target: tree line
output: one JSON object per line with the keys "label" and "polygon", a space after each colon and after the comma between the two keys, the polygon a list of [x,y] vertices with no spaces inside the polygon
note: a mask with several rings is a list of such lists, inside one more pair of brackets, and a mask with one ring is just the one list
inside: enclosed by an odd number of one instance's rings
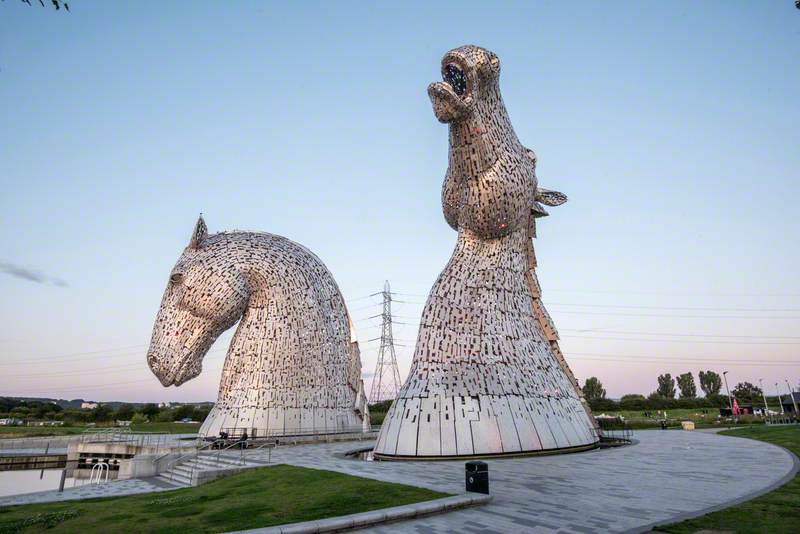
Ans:
{"label": "tree line", "polygon": [[[728,406],[729,401],[727,395],[721,393],[722,385],[722,378],[717,372],[710,371],[700,371],[698,375],[700,387],[704,395],[698,398],[696,380],[691,372],[680,374],[674,379],[670,373],[661,374],[657,378],[657,388],[646,397],[640,394],[624,394],[619,401],[606,398],[606,391],[597,377],[589,377],[581,388],[585,397],[593,410],[613,410],[618,409],[627,410],[681,408],[722,407]],[[741,404],[752,404],[759,407],[763,405],[762,389],[746,381],[737,384],[731,391],[731,396]],[[773,406],[777,407],[777,397],[773,401]]]}
{"label": "tree line", "polygon": [[62,421],[66,425],[93,423],[112,423],[118,420],[130,421],[134,423],[155,422],[171,422],[189,418],[194,421],[202,422],[209,413],[211,406],[186,404],[168,407],[164,406],[160,407],[153,403],[141,405],[127,404],[123,403],[116,408],[106,404],[98,404],[97,408],[87,409],[64,408],[55,403],[36,401],[30,401],[0,397],[0,418],[13,418],[25,421],[32,420],[47,420]]}

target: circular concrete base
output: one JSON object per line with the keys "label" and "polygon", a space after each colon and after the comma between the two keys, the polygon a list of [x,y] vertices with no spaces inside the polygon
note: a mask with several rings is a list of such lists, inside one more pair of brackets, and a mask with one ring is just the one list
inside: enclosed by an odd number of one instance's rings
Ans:
{"label": "circular concrete base", "polygon": [[598,448],[600,441],[589,444],[575,447],[529,451],[488,454],[447,456],[411,456],[389,455],[373,453],[373,459],[381,461],[441,461],[464,460],[489,459],[515,458],[537,456],[546,456],[581,452]]}

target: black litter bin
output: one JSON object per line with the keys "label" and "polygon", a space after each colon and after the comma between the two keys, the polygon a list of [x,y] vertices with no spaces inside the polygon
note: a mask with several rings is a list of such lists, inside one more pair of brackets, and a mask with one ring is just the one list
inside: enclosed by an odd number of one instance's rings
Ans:
{"label": "black litter bin", "polygon": [[487,494],[489,494],[489,486],[488,463],[481,461],[470,461],[465,464],[466,491]]}

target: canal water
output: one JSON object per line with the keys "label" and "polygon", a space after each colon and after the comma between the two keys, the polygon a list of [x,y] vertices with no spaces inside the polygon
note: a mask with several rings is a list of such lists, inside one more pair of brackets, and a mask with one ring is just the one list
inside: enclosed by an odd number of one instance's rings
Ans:
{"label": "canal water", "polygon": [[[62,469],[38,469],[34,470],[22,470],[4,471],[0,472],[0,497],[28,493],[51,490],[57,490],[59,486]],[[82,485],[88,481],[85,479],[78,480],[68,477],[65,482],[65,489]]]}

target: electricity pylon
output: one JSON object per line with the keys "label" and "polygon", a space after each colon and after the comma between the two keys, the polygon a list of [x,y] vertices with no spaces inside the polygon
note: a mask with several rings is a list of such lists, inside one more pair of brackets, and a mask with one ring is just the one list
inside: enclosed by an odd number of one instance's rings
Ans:
{"label": "electricity pylon", "polygon": [[374,403],[382,401],[395,399],[401,385],[393,338],[391,304],[392,299],[389,282],[385,281],[383,292],[377,294],[383,295],[382,328],[378,358],[375,373],[373,377],[370,398],[370,402]]}

